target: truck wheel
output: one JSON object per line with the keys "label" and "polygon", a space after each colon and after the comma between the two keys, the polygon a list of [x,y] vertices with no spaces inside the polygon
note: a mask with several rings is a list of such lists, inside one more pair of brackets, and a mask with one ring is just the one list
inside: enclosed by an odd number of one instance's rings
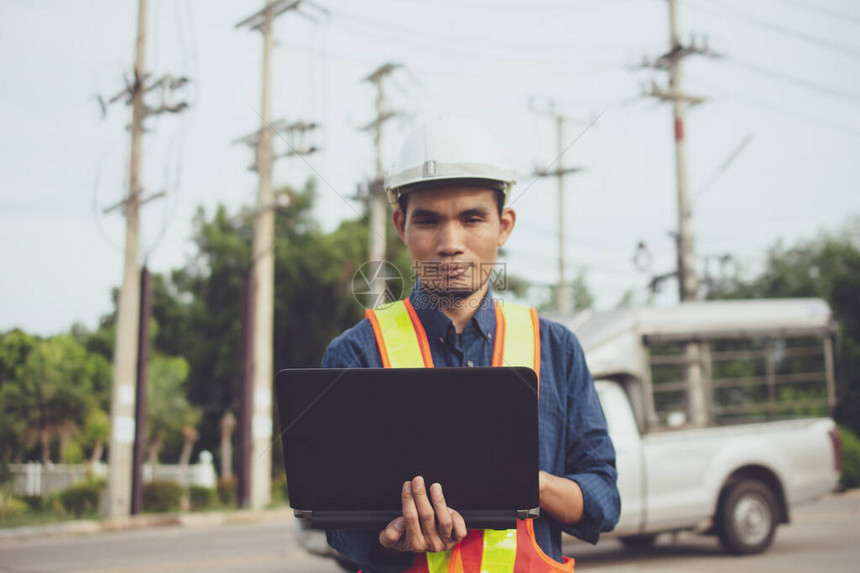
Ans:
{"label": "truck wheel", "polygon": [[770,546],[773,540],[778,520],[778,507],[774,493],[768,486],[757,480],[745,479],[734,484],[724,495],[717,512],[717,534],[724,549],[729,553],[737,555],[745,555],[761,553]]}
{"label": "truck wheel", "polygon": [[348,559],[344,557],[339,556],[335,556],[335,560],[342,569],[351,573],[356,573],[360,570],[360,566]]}
{"label": "truck wheel", "polygon": [[630,550],[643,550],[651,547],[657,539],[657,534],[638,534],[640,535],[624,536],[618,537],[624,547]]}

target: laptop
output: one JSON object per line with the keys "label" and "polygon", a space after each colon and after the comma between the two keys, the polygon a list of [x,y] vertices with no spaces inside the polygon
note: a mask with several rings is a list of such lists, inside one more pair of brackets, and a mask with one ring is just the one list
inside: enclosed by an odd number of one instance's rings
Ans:
{"label": "laptop", "polygon": [[404,482],[420,474],[428,485],[439,481],[448,504],[462,515],[468,529],[515,529],[517,520],[539,515],[537,380],[533,369],[518,367],[481,368],[347,369],[289,369],[278,372],[275,381],[290,507],[314,529],[381,529],[401,514],[401,489]]}

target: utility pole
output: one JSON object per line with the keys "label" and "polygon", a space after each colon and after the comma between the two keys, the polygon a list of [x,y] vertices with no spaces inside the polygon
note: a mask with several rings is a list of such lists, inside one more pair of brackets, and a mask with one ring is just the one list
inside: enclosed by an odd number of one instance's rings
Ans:
{"label": "utility pole", "polygon": [[[108,506],[103,510],[109,517],[120,517],[130,514],[132,498],[133,445],[136,429],[136,373],[138,361],[140,285],[140,271],[138,265],[139,239],[139,210],[142,205],[164,195],[164,191],[144,197],[140,177],[143,125],[146,117],[165,112],[176,113],[186,109],[187,103],[174,103],[168,100],[168,93],[184,85],[188,80],[183,77],[177,78],[167,75],[147,84],[149,77],[145,70],[147,0],[138,0],[138,14],[135,67],[132,81],[126,81],[126,88],[106,102],[99,100],[103,106],[123,99],[132,106],[131,145],[128,194],[124,200],[104,210],[105,213],[122,208],[126,217],[126,235],[123,280],[118,299],[116,337],[114,352],[111,407],[111,425],[108,478]],[[156,108],[146,107],[144,99],[145,93],[161,87],[162,105]]]}
{"label": "utility pole", "polygon": [[695,54],[715,56],[709,49],[706,41],[700,46],[696,45],[694,38],[689,45],[683,45],[679,38],[676,0],[668,0],[670,25],[670,50],[653,62],[646,60],[643,65],[659,70],[669,72],[669,89],[659,88],[654,82],[645,94],[666,101],[671,101],[673,109],[678,211],[677,260],[679,291],[679,297],[682,302],[696,300],[698,284],[695,269],[695,264],[686,160],[685,123],[685,112],[688,106],[704,102],[703,98],[684,94],[682,90],[680,61],[685,57]]}
{"label": "utility pole", "polygon": [[145,262],[140,274],[141,281],[140,286],[139,337],[138,346],[136,402],[135,433],[133,451],[133,464],[131,514],[135,515],[141,513],[143,508],[142,484],[143,485],[142,465],[144,457],[145,428],[147,409],[147,385],[148,363],[150,348],[149,340],[150,334],[149,324],[151,315],[151,275]]}
{"label": "utility pole", "polygon": [[[285,127],[285,121],[272,125],[269,100],[272,51],[274,40],[272,29],[274,19],[285,12],[293,11],[313,20],[313,16],[297,11],[302,6],[311,6],[324,13],[328,12],[308,0],[266,0],[264,8],[237,24],[236,28],[246,27],[261,31],[263,38],[262,91],[260,112],[261,124],[259,131],[239,140],[256,146],[255,170],[258,174],[257,208],[255,215],[252,251],[253,261],[251,271],[254,292],[252,296],[250,353],[253,392],[252,419],[239,422],[250,423],[251,447],[249,472],[239,475],[250,475],[248,506],[256,509],[263,509],[270,501],[272,417],[273,340],[274,296],[274,255],[272,250],[275,234],[274,194],[271,181],[273,163],[272,134],[280,127]],[[301,124],[304,132],[317,126],[311,124]],[[249,444],[243,443],[239,446],[246,449]],[[289,154],[299,153],[292,148]]]}
{"label": "utility pole", "polygon": [[557,140],[557,153],[554,170],[550,171],[536,169],[534,174],[539,177],[552,176],[557,177],[558,187],[558,224],[558,271],[559,275],[556,298],[556,307],[559,314],[566,314],[570,312],[570,296],[567,276],[565,251],[564,182],[564,175],[573,173],[583,170],[579,167],[563,168],[564,141],[563,134],[564,123],[567,118],[561,113],[556,111],[554,102],[550,102],[547,108],[539,109],[535,107],[533,100],[530,100],[530,106],[534,112],[548,115],[555,120]]}
{"label": "utility pole", "polygon": [[[386,218],[388,201],[384,189],[384,174],[382,156],[382,125],[400,114],[398,112],[386,109],[385,95],[383,81],[386,77],[402,65],[389,62],[380,66],[363,80],[375,85],[377,92],[375,103],[376,116],[374,120],[359,129],[373,133],[376,156],[375,176],[373,180],[367,182],[367,195],[358,194],[358,198],[367,200],[369,215],[369,261],[386,261],[386,239],[387,223]],[[384,280],[375,273],[371,287],[377,303],[390,302],[383,298],[385,287]]]}
{"label": "utility pole", "polygon": [[[678,213],[677,252],[677,272],[680,302],[696,301],[698,288],[691,224],[691,215],[686,162],[686,151],[684,115],[687,107],[703,102],[703,98],[684,94],[682,90],[680,61],[691,54],[714,55],[708,48],[706,40],[702,46],[697,46],[694,39],[687,45],[683,45],[679,38],[676,0],[669,0],[670,50],[652,63],[645,60],[645,66],[669,72],[669,89],[661,89],[654,82],[646,94],[664,101],[671,101],[673,106],[675,152],[676,160]],[[691,341],[685,348],[686,364],[686,377],[691,425],[706,426],[709,419],[706,383],[704,379],[700,345]]]}
{"label": "utility pole", "polygon": [[[237,471],[237,502],[240,507],[247,507],[250,503],[250,490],[252,461],[250,448],[246,446],[252,443],[251,426],[253,399],[253,361],[251,357],[252,351],[251,346],[254,316],[252,310],[255,306],[253,300],[255,289],[253,283],[253,274],[248,272],[243,279],[241,294],[241,321],[239,363],[239,368],[238,425],[238,443],[242,445],[238,450]],[[232,467],[232,459],[228,459],[225,467]]]}

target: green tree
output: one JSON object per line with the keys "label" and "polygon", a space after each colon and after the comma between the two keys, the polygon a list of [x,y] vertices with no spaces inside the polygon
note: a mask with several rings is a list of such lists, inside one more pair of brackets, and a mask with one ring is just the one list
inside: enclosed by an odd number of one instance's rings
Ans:
{"label": "green tree", "polygon": [[849,427],[856,433],[860,432],[860,232],[860,218],[855,218],[841,229],[834,232],[825,232],[810,240],[800,241],[792,246],[787,246],[781,241],[770,249],[764,270],[750,280],[736,279],[725,286],[719,294],[721,298],[821,297],[830,304],[839,328],[836,347],[837,403],[835,414],[837,421]]}
{"label": "green tree", "polygon": [[38,343],[29,353],[20,373],[20,378],[4,385],[0,391],[0,403],[3,409],[3,417],[8,419],[23,443],[30,445],[37,443],[41,446],[41,460],[46,464],[51,458],[50,442],[55,438],[61,441],[60,453],[62,458],[65,445],[83,423],[93,405],[92,392],[92,377],[99,369],[83,347],[71,335],[61,335],[49,340]]}
{"label": "green tree", "polygon": [[[593,307],[594,301],[594,296],[587,283],[587,268],[581,267],[573,281],[569,285],[568,299],[572,304],[573,311],[578,312]],[[558,307],[557,302],[559,294],[557,285],[554,285],[551,289],[549,298],[544,302],[538,305],[538,310],[545,311],[543,310],[552,311]]]}
{"label": "green tree", "polygon": [[629,308],[634,306],[636,298],[635,295],[635,289],[627,289],[622,295],[616,304],[615,308],[618,309]]}
{"label": "green tree", "polygon": [[571,285],[573,303],[573,307],[575,311],[585,310],[593,307],[594,301],[594,296],[587,284],[587,269],[583,267],[578,270],[577,275]]}
{"label": "green tree", "polygon": [[37,337],[27,334],[19,329],[15,329],[0,335],[0,387],[6,381],[16,380],[20,378],[23,367],[31,350],[36,346],[39,341]]}
{"label": "green tree", "polygon": [[[190,368],[187,386],[189,401],[202,409],[203,415],[197,448],[219,452],[219,422],[225,411],[235,407],[239,373],[239,345],[242,284],[251,267],[252,216],[247,213],[231,214],[221,205],[211,215],[202,209],[195,215],[193,238],[197,251],[184,267],[153,281],[153,314],[160,328],[154,346],[161,352],[186,357]],[[362,220],[346,221],[330,234],[322,231],[311,216],[316,194],[313,183],[309,183],[300,191],[286,190],[294,199],[290,207],[276,212],[275,269],[274,368],[318,366],[330,340],[363,317],[364,309],[352,298],[351,287],[354,273],[365,261],[369,230]],[[393,231],[389,235],[389,253],[407,280],[411,274],[408,256],[402,246],[396,248],[399,239]]]}
{"label": "green tree", "polygon": [[147,374],[147,396],[146,441],[150,464],[158,464],[159,454],[166,439],[178,436],[181,440],[183,429],[187,426],[192,428],[197,426],[201,418],[201,411],[190,404],[186,397],[185,384],[189,371],[188,364],[184,358],[155,355],[150,361]]}
{"label": "green tree", "polygon": [[90,453],[89,458],[90,462],[95,462],[100,461],[103,455],[105,446],[108,442],[109,438],[110,424],[110,418],[106,411],[98,407],[93,407],[88,415],[78,438],[82,446],[88,449]]}

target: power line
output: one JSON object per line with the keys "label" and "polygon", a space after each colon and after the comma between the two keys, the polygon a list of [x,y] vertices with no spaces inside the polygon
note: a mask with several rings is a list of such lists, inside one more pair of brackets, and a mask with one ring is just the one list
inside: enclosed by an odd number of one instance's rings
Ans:
{"label": "power line", "polygon": [[[458,53],[457,63],[474,62],[481,67],[464,72],[463,66],[448,68],[427,67],[424,61],[418,61],[412,66],[424,75],[445,76],[460,78],[467,77],[471,80],[510,82],[513,75],[518,77],[531,76],[538,78],[547,78],[546,66],[550,66],[564,72],[564,78],[582,78],[605,74],[626,73],[626,67],[620,64],[594,65],[587,68],[578,65],[573,74],[569,62],[542,62],[542,67],[538,68],[534,64],[534,58],[513,61],[504,59],[493,59],[492,62],[500,66],[496,72],[486,66],[488,60],[465,57]],[[366,67],[380,61],[377,55],[364,55],[320,49],[297,42],[277,40],[277,46],[298,49],[312,55],[317,55],[353,64],[357,67]],[[356,32],[361,38],[368,38],[361,32]],[[353,30],[342,30],[348,34],[353,34]],[[624,103],[629,103],[626,99]]]}
{"label": "power line", "polygon": [[860,17],[831,9],[822,7],[798,0],[780,0],[781,2],[798,7],[805,10],[820,14],[824,16],[836,19],[840,21],[860,24]]}
{"label": "power line", "polygon": [[699,79],[699,76],[694,76],[694,80],[704,86],[721,93],[742,103],[770,110],[771,111],[799,121],[803,121],[817,126],[852,134],[853,135],[860,135],[860,128],[856,128],[849,126],[820,117],[775,105],[771,102],[763,100],[740,93],[727,90],[722,86]]}
{"label": "power line", "polygon": [[[355,13],[339,13],[339,18],[333,19],[331,24],[335,27],[364,29],[370,39],[390,38],[399,43],[398,49],[404,48],[402,42],[408,42],[411,48],[416,43],[422,43],[437,52],[447,48],[453,48],[460,55],[462,50],[473,51],[472,55],[496,61],[501,58],[527,61],[534,65],[534,58],[551,59],[569,64],[573,61],[597,62],[610,60],[610,58],[573,58],[569,52],[575,50],[577,55],[582,53],[582,47],[560,44],[553,45],[511,44],[507,38],[483,38],[473,42],[461,35],[441,33],[414,27],[405,27],[399,24],[395,28],[389,23],[367,18]],[[588,46],[604,57],[611,46]]]}
{"label": "power line", "polygon": [[[635,0],[581,0],[575,3],[569,0],[560,2],[525,2],[509,3],[483,2],[433,2],[434,7],[442,6],[447,9],[459,9],[501,12],[512,12],[541,10],[562,12],[570,10],[579,11],[588,11],[608,7],[613,7],[631,3]],[[425,7],[429,4],[424,0],[399,0],[401,4],[419,5]]]}
{"label": "power line", "polygon": [[[683,0],[689,7],[732,19],[743,21],[770,31],[778,33],[807,43],[838,52],[853,59],[860,61],[860,47],[833,41],[781,26],[751,15],[746,12],[725,5],[721,3],[718,10],[693,3],[688,0]],[[702,0],[711,4],[714,0]]]}
{"label": "power line", "polygon": [[[587,247],[589,252],[601,251],[605,253],[611,252],[616,253],[627,250],[627,240],[623,238],[624,246],[616,248],[608,245],[606,241],[593,238],[593,234],[585,235],[573,235],[566,233],[566,239],[571,246]],[[531,234],[538,234],[547,237],[557,237],[557,233],[552,229],[542,225],[534,224],[518,219],[516,223],[516,228]]]}
{"label": "power line", "polygon": [[849,101],[853,103],[860,103],[860,92],[845,91],[831,86],[822,85],[818,82],[794,76],[756,64],[736,59],[730,56],[723,56],[723,60],[737,66],[783,82]]}
{"label": "power line", "polygon": [[[583,268],[604,274],[629,277],[636,275],[636,270],[631,266],[628,270],[618,266],[606,265],[604,260],[599,263],[591,262],[587,260],[580,259],[574,266],[578,268]],[[545,253],[536,253],[532,250],[522,251],[505,247],[505,254],[503,258],[507,259],[506,264],[515,263],[511,260],[514,256],[519,259],[526,259],[531,262],[536,260],[548,263],[543,266],[550,266],[549,263],[557,261],[555,256]],[[553,286],[557,287],[558,283],[557,278],[551,282]]]}
{"label": "power line", "polygon": [[693,201],[698,201],[701,197],[720,177],[732,164],[748,145],[752,139],[752,134],[747,134],[743,140],[737,145],[711,176],[698,190]]}

